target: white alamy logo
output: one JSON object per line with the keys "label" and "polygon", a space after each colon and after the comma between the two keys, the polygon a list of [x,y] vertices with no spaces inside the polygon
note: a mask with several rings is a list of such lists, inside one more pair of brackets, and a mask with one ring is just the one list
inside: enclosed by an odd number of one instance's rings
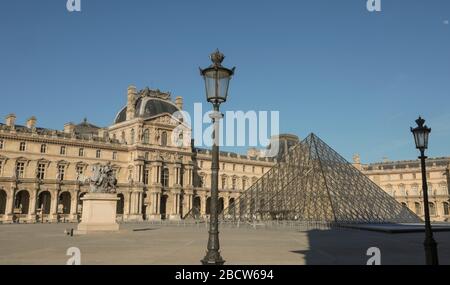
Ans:
{"label": "white alamy logo", "polygon": [[377,247],[371,247],[367,250],[366,254],[367,256],[371,256],[367,261],[366,265],[381,265],[381,252],[379,248]]}
{"label": "white alamy logo", "polygon": [[[224,116],[219,112],[210,111],[203,113],[202,103],[194,103],[194,117],[193,124],[189,113],[185,111],[176,112],[173,116],[179,120],[184,121],[172,133],[172,141],[178,146],[189,145],[193,131],[195,146],[202,146],[211,147],[214,145],[232,147],[267,147],[264,149],[260,150],[259,157],[273,157],[277,156],[279,149],[279,142],[276,138],[279,134],[279,111],[226,111]],[[215,123],[211,124],[213,118]],[[203,125],[207,125],[205,129]]]}
{"label": "white alamy logo", "polygon": [[81,265],[81,252],[79,248],[75,247],[71,247],[67,249],[66,254],[68,256],[70,256],[71,257],[67,260],[66,265]]}
{"label": "white alamy logo", "polygon": [[71,12],[80,12],[81,10],[81,0],[67,0],[66,6],[68,11]]}
{"label": "white alamy logo", "polygon": [[367,0],[367,10],[370,12],[380,12],[381,10],[381,0]]}

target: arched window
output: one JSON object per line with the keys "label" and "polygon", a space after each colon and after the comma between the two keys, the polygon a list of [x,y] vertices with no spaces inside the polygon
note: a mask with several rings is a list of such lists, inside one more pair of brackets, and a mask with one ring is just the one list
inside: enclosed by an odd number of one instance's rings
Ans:
{"label": "arched window", "polygon": [[135,142],[135,133],[134,129],[132,129],[130,134],[130,138],[131,144],[134,144]]}
{"label": "arched window", "polygon": [[450,211],[449,204],[448,202],[443,202],[443,209],[444,215],[450,215]]}
{"label": "arched window", "polygon": [[436,216],[436,211],[435,204],[431,202],[429,202],[429,208],[430,216]]}
{"label": "arched window", "polygon": [[403,204],[401,205],[407,208],[407,204],[404,202],[400,203]]}
{"label": "arched window", "polygon": [[422,205],[418,202],[413,203],[415,204],[415,212],[417,215],[421,215],[422,213],[421,206]]}
{"label": "arched window", "polygon": [[149,142],[149,138],[150,136],[149,131],[147,128],[144,132],[143,139],[144,144],[148,144]]}
{"label": "arched window", "polygon": [[161,145],[163,146],[167,146],[167,132],[162,132],[161,137]]}

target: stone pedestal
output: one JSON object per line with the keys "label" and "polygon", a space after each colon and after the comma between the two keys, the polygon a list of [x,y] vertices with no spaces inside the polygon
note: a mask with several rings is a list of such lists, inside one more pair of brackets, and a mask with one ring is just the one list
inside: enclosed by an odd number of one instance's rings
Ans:
{"label": "stone pedestal", "polygon": [[81,234],[85,234],[90,232],[113,231],[119,231],[119,225],[116,221],[116,206],[118,199],[117,194],[101,193],[88,193],[81,198],[83,205],[83,209],[82,213],[81,222],[78,226],[77,233]]}

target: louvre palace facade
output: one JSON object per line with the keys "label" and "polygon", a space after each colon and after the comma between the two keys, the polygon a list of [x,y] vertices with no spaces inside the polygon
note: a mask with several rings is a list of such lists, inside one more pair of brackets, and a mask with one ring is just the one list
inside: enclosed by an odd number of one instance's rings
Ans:
{"label": "louvre palace facade", "polygon": [[[182,118],[173,115],[183,108],[183,100],[181,96],[172,100],[170,93],[145,88],[139,91],[131,85],[126,92],[126,104],[117,114],[112,125],[101,128],[85,120],[78,124],[66,123],[61,131],[37,127],[36,117],[30,117],[24,125],[17,124],[15,114],[8,115],[4,123],[0,123],[0,223],[71,222],[79,221],[82,211],[81,197],[88,192],[92,167],[97,164],[110,164],[118,180],[117,191],[120,199],[117,204],[117,214],[119,221],[167,220],[179,220],[192,216],[203,217],[209,214],[209,206],[211,178],[211,150],[194,147],[191,141],[185,141],[182,136],[191,130],[184,125]],[[274,158],[261,158],[255,149],[249,149],[246,155],[227,152],[220,152],[219,197],[219,210],[227,208],[247,189],[276,164],[277,160],[300,140],[296,135],[279,135],[280,147],[279,155]],[[362,164],[358,155],[354,156],[353,165],[398,201],[419,215],[423,216],[420,166],[418,161],[403,161]],[[428,159],[428,176],[432,220],[447,221],[449,217],[449,170],[450,158]]]}
{"label": "louvre palace facade", "polygon": [[[183,123],[172,115],[183,108],[183,97],[177,97],[173,103],[170,94],[148,88],[138,91],[134,86],[130,86],[126,93],[127,103],[118,113],[112,125],[103,129],[90,123],[86,119],[79,124],[67,123],[61,131],[36,127],[36,118],[32,117],[27,120],[25,125],[18,125],[14,114],[7,115],[5,123],[0,123],[0,221],[4,223],[19,222],[74,222],[80,220],[82,208],[81,197],[89,190],[89,180],[93,165],[110,163],[118,180],[117,189],[119,200],[117,207],[118,218],[122,221],[136,221],[162,219],[178,220],[186,217],[193,208],[198,209],[198,215],[203,216],[209,213],[209,189],[211,182],[211,155],[210,150],[195,148],[190,141],[184,144],[171,141],[174,130],[178,132]],[[273,165],[272,159],[257,157],[258,152],[250,150],[247,156],[221,151],[219,186],[220,195],[219,208],[225,208],[237,198],[241,192],[253,183]],[[292,139],[299,140],[294,136],[286,136]],[[182,132],[176,136],[183,136]]]}

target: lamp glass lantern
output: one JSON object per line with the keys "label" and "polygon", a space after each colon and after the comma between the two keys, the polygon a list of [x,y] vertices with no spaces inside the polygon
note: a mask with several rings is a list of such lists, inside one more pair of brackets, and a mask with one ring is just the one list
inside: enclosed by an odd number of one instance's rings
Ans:
{"label": "lamp glass lantern", "polygon": [[227,100],[228,93],[229,83],[234,73],[235,68],[229,69],[222,66],[221,64],[225,56],[217,50],[209,56],[213,64],[207,68],[203,69],[200,68],[200,72],[203,77],[205,82],[206,96],[207,101],[215,105],[219,105]]}
{"label": "lamp glass lantern", "polygon": [[431,128],[428,128],[425,124],[425,120],[420,117],[416,120],[417,126],[416,128],[411,128],[411,131],[413,134],[416,146],[416,148],[420,150],[424,150],[428,148],[428,141],[429,135],[431,131]]}

